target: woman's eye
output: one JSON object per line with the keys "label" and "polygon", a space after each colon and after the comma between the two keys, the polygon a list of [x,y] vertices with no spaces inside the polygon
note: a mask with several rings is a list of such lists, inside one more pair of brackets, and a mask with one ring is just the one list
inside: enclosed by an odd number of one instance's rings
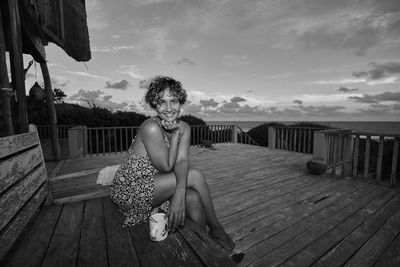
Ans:
{"label": "woman's eye", "polygon": [[175,105],[179,103],[180,102],[176,99],[175,99],[171,101],[171,104]]}

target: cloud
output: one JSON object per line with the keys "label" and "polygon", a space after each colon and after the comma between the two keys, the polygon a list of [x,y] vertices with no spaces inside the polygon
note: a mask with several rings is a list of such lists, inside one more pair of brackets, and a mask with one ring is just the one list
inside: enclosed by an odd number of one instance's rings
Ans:
{"label": "cloud", "polygon": [[98,53],[114,53],[125,50],[133,50],[137,49],[137,45],[129,45],[126,44],[122,45],[107,47],[91,47],[91,52]]}
{"label": "cloud", "polygon": [[105,89],[106,88],[119,89],[126,90],[130,84],[127,80],[121,80],[121,81],[113,83],[108,82],[107,80],[106,85]]}
{"label": "cloud", "polygon": [[222,64],[229,67],[236,67],[250,64],[249,59],[248,61],[247,56],[243,55],[244,56],[240,56],[226,55],[228,56],[224,56],[222,60]]}
{"label": "cloud", "polygon": [[79,92],[67,98],[67,100],[72,100],[89,99],[96,99],[100,97],[100,95],[104,94],[105,93],[99,90],[95,91],[93,91],[80,89]]}
{"label": "cloud", "polygon": [[198,104],[188,103],[190,104],[185,104],[183,107],[183,113],[189,114],[193,114],[200,113],[202,109],[201,108],[202,106]]}
{"label": "cloud", "polygon": [[353,72],[352,76],[359,78],[364,78],[370,81],[381,80],[393,80],[393,81],[397,80],[400,76],[400,62],[393,62],[379,63],[381,64],[374,62],[370,63],[371,68],[369,71],[365,71]]}
{"label": "cloud", "polygon": [[156,28],[151,28],[143,32],[141,39],[137,46],[138,50],[137,50],[140,54],[145,55],[150,55],[154,57],[159,60],[163,60],[165,55],[168,50],[168,46],[172,43],[168,37],[168,33],[167,29],[159,27],[154,27]]}
{"label": "cloud", "polygon": [[355,88],[341,87],[337,90],[345,93],[359,91],[357,90],[359,89]]}
{"label": "cloud", "polygon": [[191,60],[187,58],[184,58],[179,60],[174,64],[179,67],[181,66],[184,67],[193,67],[197,64]]}
{"label": "cloud", "polygon": [[289,48],[299,45],[309,50],[322,49],[335,51],[348,50],[352,51],[359,56],[363,56],[367,51],[380,45],[386,40],[396,39],[399,32],[399,27],[400,16],[397,9],[389,10],[385,5],[387,1],[370,1],[362,5],[357,1],[341,1],[341,3],[330,4],[328,1],[320,1],[320,4],[304,3],[302,7],[285,22],[280,22],[287,26],[282,31],[285,37],[279,46]]}
{"label": "cloud", "polygon": [[152,80],[152,78],[148,78],[150,79],[144,79],[140,81],[139,81],[138,85],[140,89],[148,89],[149,86]]}
{"label": "cloud", "polygon": [[297,99],[293,101],[293,103],[298,105],[302,105],[303,101],[299,100],[298,101]]}
{"label": "cloud", "polygon": [[199,101],[202,106],[206,108],[209,107],[217,107],[219,103],[217,102],[212,98],[208,100],[201,100]]}
{"label": "cloud", "polygon": [[336,85],[351,84],[362,83],[366,82],[366,79],[364,78],[338,78],[340,79],[332,80],[322,80],[309,82],[310,84],[325,85]]}
{"label": "cloud", "polygon": [[51,83],[53,88],[66,87],[69,82],[68,80],[63,77],[51,76]]}
{"label": "cloud", "polygon": [[348,98],[349,100],[360,103],[378,103],[381,101],[391,101],[400,102],[400,92],[386,92],[379,94],[375,95],[371,95],[365,94],[361,97],[357,96],[352,96]]}
{"label": "cloud", "polygon": [[80,105],[85,106],[91,106],[93,105],[104,108],[114,111],[124,109],[129,109],[130,106],[135,105],[132,103],[124,102],[120,103],[112,101],[111,102],[112,96],[110,95],[104,95],[104,92],[100,91],[101,90],[93,91],[80,89],[77,93],[67,98],[66,100],[69,101],[77,103]]}
{"label": "cloud", "polygon": [[232,98],[231,97],[231,102],[235,103],[247,101],[246,99],[236,96]]}
{"label": "cloud", "polygon": [[64,72],[80,76],[91,78],[102,80],[107,80],[108,78],[103,76],[95,75],[97,74],[92,74],[88,72],[72,71],[66,71]]}
{"label": "cloud", "polygon": [[141,80],[144,79],[143,75],[142,75],[140,70],[138,66],[136,65],[123,65],[118,68],[120,69],[118,72],[130,75],[132,78]]}
{"label": "cloud", "polygon": [[151,5],[163,3],[173,2],[176,0],[138,0],[133,2],[136,4],[141,5]]}
{"label": "cloud", "polygon": [[127,34],[130,36],[130,40],[138,40],[131,43],[129,43],[110,46],[110,45],[96,47],[94,45],[91,49],[92,52],[103,53],[118,53],[116,52],[131,50],[136,53],[140,55],[153,57],[159,60],[163,60],[168,50],[168,48],[172,42],[169,38],[169,34],[167,29],[162,27],[154,27],[143,30],[138,30],[134,28]]}
{"label": "cloud", "polygon": [[323,105],[319,106],[315,106],[309,105],[311,106],[299,106],[299,108],[300,110],[309,114],[315,115],[319,116],[324,115],[334,114],[341,110],[343,110],[346,108],[343,106],[329,106]]}
{"label": "cloud", "polygon": [[238,111],[236,110],[240,108],[240,105],[238,103],[234,102],[228,102],[230,103],[225,103],[220,107],[218,109],[219,112],[224,113],[234,113]]}
{"label": "cloud", "polygon": [[186,43],[185,43],[183,47],[184,49],[189,50],[195,50],[199,48],[199,44],[197,42],[191,41]]}
{"label": "cloud", "polygon": [[113,97],[110,95],[106,95],[104,96],[103,97],[103,101],[107,101],[111,99]]}

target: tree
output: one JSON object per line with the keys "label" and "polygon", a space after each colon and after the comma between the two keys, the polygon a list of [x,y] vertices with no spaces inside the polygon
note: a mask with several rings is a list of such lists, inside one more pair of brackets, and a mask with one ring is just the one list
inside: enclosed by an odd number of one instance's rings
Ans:
{"label": "tree", "polygon": [[57,88],[56,87],[53,91],[54,99],[54,103],[58,104],[63,103],[64,103],[64,99],[66,96],[66,95],[61,89]]}

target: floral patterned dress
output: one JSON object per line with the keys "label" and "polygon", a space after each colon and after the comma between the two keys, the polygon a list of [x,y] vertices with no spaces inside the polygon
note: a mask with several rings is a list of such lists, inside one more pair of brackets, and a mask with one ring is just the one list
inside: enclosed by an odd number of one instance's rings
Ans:
{"label": "floral patterned dress", "polygon": [[[113,202],[115,202],[119,209],[123,214],[125,218],[123,226],[133,226],[147,221],[153,210],[152,203],[154,198],[155,188],[153,177],[159,172],[152,163],[148,155],[143,155],[139,156],[133,153],[131,145],[126,158],[123,161],[116,173],[111,186],[111,198]],[[168,209],[169,202],[167,201],[154,209],[158,211],[160,207],[165,213]],[[163,132],[167,146],[168,144],[166,134]],[[163,130],[160,124],[159,125]]]}

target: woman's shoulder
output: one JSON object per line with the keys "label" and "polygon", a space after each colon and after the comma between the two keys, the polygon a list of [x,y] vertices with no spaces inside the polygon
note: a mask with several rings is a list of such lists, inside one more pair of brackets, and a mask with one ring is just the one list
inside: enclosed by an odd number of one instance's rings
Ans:
{"label": "woman's shoulder", "polygon": [[186,129],[190,129],[190,125],[184,121],[183,120],[179,120],[180,125]]}
{"label": "woman's shoulder", "polygon": [[151,133],[157,131],[159,131],[160,126],[158,124],[156,120],[151,117],[151,118],[148,119],[144,121],[140,127],[140,130],[145,132],[146,133]]}

